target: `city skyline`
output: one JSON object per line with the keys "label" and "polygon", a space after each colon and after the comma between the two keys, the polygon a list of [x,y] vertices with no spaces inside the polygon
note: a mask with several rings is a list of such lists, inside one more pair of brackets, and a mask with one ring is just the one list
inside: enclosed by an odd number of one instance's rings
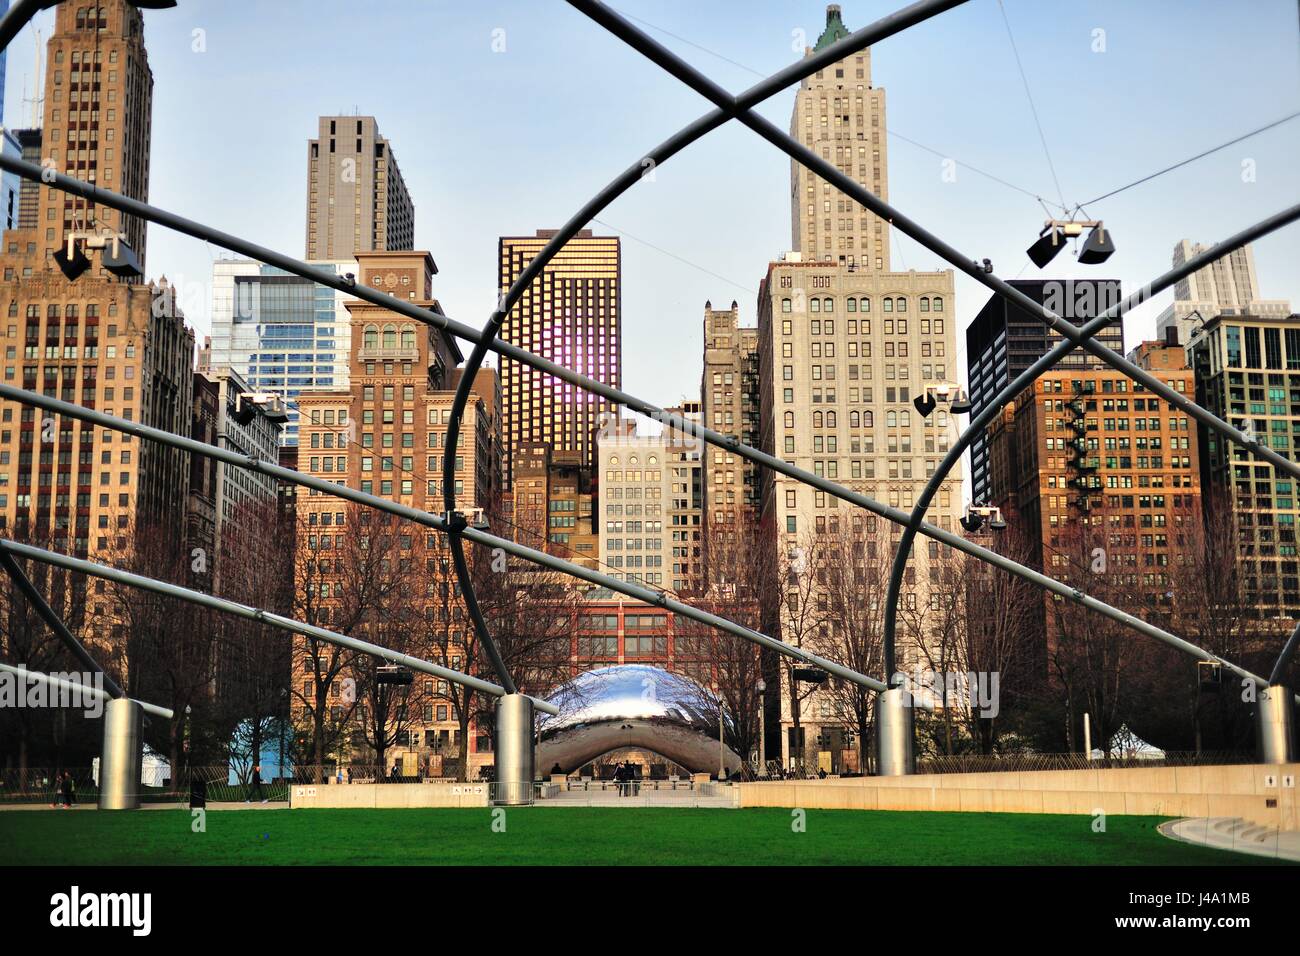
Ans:
{"label": "city skyline", "polygon": [[[561,5],[553,22],[522,3],[447,19],[447,49],[486,93],[544,67],[561,95],[610,62],[649,84],[583,92],[610,122],[599,137],[532,97],[528,116],[512,105],[499,117],[528,129],[555,122],[566,136],[463,165],[456,150],[494,142],[497,121],[483,117],[484,98],[433,102],[437,133],[364,73],[342,66],[307,89],[292,79],[296,54],[259,57],[261,38],[236,27],[235,11],[198,3],[146,18],[159,102],[173,141],[154,153],[153,202],[229,227],[244,201],[257,210],[255,239],[285,252],[300,253],[305,210],[302,153],[320,115],[342,113],[341,104],[375,116],[395,147],[417,208],[416,245],[431,251],[442,267],[439,295],[451,315],[478,326],[494,302],[495,239],[559,222],[584,200],[587,181],[606,181],[678,124],[704,112],[704,104],[625,49],[595,41],[594,27]],[[1025,3],[1007,10],[1031,80],[1039,81],[1037,105],[1068,202],[1083,201],[1284,115],[1270,88],[1296,89],[1300,63],[1288,37],[1294,10],[1283,2],[1259,4],[1258,17],[1237,19],[1207,4],[1151,5],[1136,12],[1105,4],[1048,17]],[[966,163],[1057,201],[1018,76],[1009,60],[994,73],[970,49],[1008,50],[1006,33],[992,5],[973,5],[873,48],[873,81],[890,93],[892,201],[972,255],[990,255],[1000,276],[1015,278],[1045,214],[1034,200],[977,174]],[[765,264],[790,244],[787,162],[732,123],[674,159],[600,218],[625,234],[626,347],[645,358],[629,369],[626,385],[668,404],[695,395],[695,375],[671,360],[662,336],[701,346],[697,316],[703,301],[739,301],[743,325],[756,323],[756,292]],[[1120,246],[1107,270],[1133,289],[1167,267],[1170,247],[1183,238],[1212,243],[1293,194],[1298,175],[1290,161],[1300,133],[1290,123],[1097,205]],[[796,58],[791,32],[803,28],[811,45],[825,21],[825,3],[755,8],[746,43],[727,34],[725,10],[626,4],[625,10],[735,62],[730,63],[660,33],[656,37],[737,90]],[[1259,70],[1187,97],[1182,89],[1159,90],[1148,80],[1177,62],[1154,38],[1164,36],[1235,38],[1259,49]],[[200,339],[209,331],[211,261],[222,251],[151,226],[150,273],[201,289],[183,301]],[[1262,296],[1300,300],[1300,289],[1284,268],[1300,251],[1298,240],[1283,232],[1255,249]],[[945,77],[976,63],[989,85],[984,96],[1004,110],[954,111],[950,93],[923,70]],[[7,116],[25,116],[33,48],[20,40],[10,51]],[[233,127],[256,137],[261,151],[258,177],[232,178],[224,143]],[[266,37],[291,28],[306,47],[339,45],[328,24],[302,21],[287,7],[269,22]],[[355,25],[359,43],[401,18],[438,17],[407,2]],[[971,279],[956,278],[958,332],[963,331],[987,296]],[[1154,338],[1155,317],[1173,296],[1167,292],[1129,318],[1127,340]],[[935,269],[940,261],[906,239],[895,241],[893,268]],[[276,116],[252,116],[237,105],[264,82],[277,84]],[[385,80],[422,77],[428,58],[397,51]],[[1122,165],[1094,144],[1114,137],[1114,110],[1121,108],[1129,145]],[[784,91],[759,110],[786,127],[794,91]],[[842,13],[849,28],[859,27],[882,11],[849,2]],[[898,137],[923,143],[957,160],[957,182],[943,182],[942,159]],[[1020,224],[1000,232],[994,249],[979,224],[991,215]],[[1144,132],[1135,119],[1162,107],[1173,112]],[[703,208],[718,228],[681,230]],[[230,57],[260,65],[230,80]],[[1255,160],[1256,182],[1241,183],[1242,159]],[[1106,53],[1092,53],[1093,29],[1105,29]],[[195,193],[190,175],[212,175],[212,188]],[[1191,189],[1210,198],[1194,207],[1177,199]],[[1064,257],[1042,277],[1066,275],[1070,261]],[[492,53],[497,29],[504,30],[505,53]],[[236,85],[208,84],[209,73]]]}

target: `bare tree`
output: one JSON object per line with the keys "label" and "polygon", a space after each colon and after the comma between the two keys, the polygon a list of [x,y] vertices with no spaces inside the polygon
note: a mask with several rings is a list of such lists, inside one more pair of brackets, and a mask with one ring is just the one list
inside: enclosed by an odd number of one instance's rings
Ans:
{"label": "bare tree", "polygon": [[[220,622],[215,701],[222,739],[230,741],[231,755],[250,770],[260,760],[264,743],[272,734],[283,741],[289,718],[289,695],[294,643],[284,631],[240,617],[223,615]],[[238,506],[226,520],[216,564],[220,571],[222,597],[285,615],[293,614],[295,522],[283,516],[276,501],[265,501]]]}
{"label": "bare tree", "polygon": [[[218,655],[219,622],[217,613],[188,602],[113,582],[107,586],[109,628],[123,628],[128,693],[135,698],[166,703],[176,714],[172,721],[153,722],[145,737],[161,751],[167,753],[174,774],[191,759],[188,746],[197,712],[205,710],[212,699]],[[124,570],[182,585],[190,583],[192,557],[173,529],[135,524],[122,530],[107,563]]]}
{"label": "bare tree", "polygon": [[[856,511],[847,522],[839,522],[822,537],[826,553],[835,559],[823,561],[820,570],[821,585],[826,601],[824,627],[814,640],[813,649],[823,657],[864,674],[883,674],[883,635],[885,603],[892,555],[889,533],[881,519]],[[855,728],[858,771],[867,769],[874,714],[875,693],[862,685],[832,677],[822,692],[828,696],[842,720]]]}
{"label": "bare tree", "polygon": [[[398,589],[397,562],[400,542],[396,518],[351,504],[345,514],[343,527],[311,524],[309,515],[301,515],[295,572],[296,617],[305,622],[351,635]],[[355,684],[346,682],[355,660],[355,652],[304,634],[295,655],[299,666],[291,689],[301,718],[307,725],[315,778],[318,782],[327,756],[343,738],[358,701]]]}
{"label": "bare tree", "polygon": [[[969,733],[983,755],[996,752],[1008,711],[1016,707],[1022,692],[1041,672],[1035,646],[1037,623],[1042,620],[1044,596],[1040,589],[1023,578],[1000,570],[983,561],[967,559],[962,568],[962,598],[965,604],[964,625],[959,631],[957,657],[963,670],[986,675],[997,675],[1000,697],[996,714],[985,714],[976,709],[968,709]],[[1032,564],[1034,560],[1032,544],[1020,521],[1010,520],[1006,529],[993,533],[992,539],[983,543],[1020,564]]]}
{"label": "bare tree", "polygon": [[[675,621],[675,657],[680,669],[709,691],[700,703],[705,712],[721,705],[731,720],[724,723],[726,743],[745,761],[758,751],[759,713],[765,699],[758,693],[758,682],[776,678],[771,663],[766,663],[758,645],[742,637],[685,617]],[[774,552],[754,521],[710,523],[702,533],[701,548],[704,558],[698,592],[686,595],[697,607],[759,632],[763,627],[763,600],[774,582]]]}
{"label": "bare tree", "polygon": [[[828,603],[826,594],[818,583],[825,567],[837,557],[830,549],[828,536],[811,530],[800,537],[799,543],[775,555],[776,569],[776,589],[770,600],[776,611],[774,623],[779,623],[781,638],[793,646],[812,650],[828,622]],[[793,743],[791,758],[797,768],[805,769],[806,754],[802,731],[802,707],[816,693],[817,685],[796,680],[795,671],[801,666],[790,657],[783,657],[779,665],[785,690],[788,695]]]}

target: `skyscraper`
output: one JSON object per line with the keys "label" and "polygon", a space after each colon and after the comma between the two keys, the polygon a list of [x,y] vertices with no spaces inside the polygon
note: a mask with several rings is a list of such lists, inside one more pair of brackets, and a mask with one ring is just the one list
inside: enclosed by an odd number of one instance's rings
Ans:
{"label": "skyscraper", "polygon": [[[1295,461],[1300,455],[1300,316],[1284,317],[1222,314],[1197,327],[1186,351],[1194,372],[1196,402],[1216,415],[1255,436],[1274,451]],[[1262,617],[1300,616],[1300,561],[1297,557],[1297,522],[1300,518],[1294,479],[1221,435],[1200,426],[1201,477],[1205,495],[1230,503],[1244,589]]]}
{"label": "skyscraper", "polygon": [[[368,302],[354,299],[348,306],[351,316],[349,388],[301,394],[298,468],[305,473],[436,514],[443,512],[443,453],[462,357],[457,344],[435,330]],[[411,615],[400,627],[409,646],[449,667],[462,669],[463,635],[470,626],[451,578],[444,536],[366,508],[350,507],[338,499],[303,489],[295,498],[299,525],[297,548],[311,581],[305,620],[338,624],[342,615],[370,600],[368,632],[382,641],[380,628]],[[491,368],[478,372],[459,436],[455,483],[457,508],[466,512],[478,507],[492,512],[497,502],[500,453],[497,379]],[[455,740],[460,728],[445,681],[422,680],[411,689],[401,721],[406,745],[394,757],[408,774],[427,770],[438,740]],[[427,251],[360,253],[358,281],[440,311],[431,284],[437,268]],[[296,717],[315,705],[328,710],[336,722],[348,721],[349,733],[339,737],[341,764],[348,749],[360,750],[356,735],[368,724],[364,706],[355,713],[335,699],[314,697],[312,645],[296,637],[291,706]],[[380,600],[353,596],[361,583],[390,595]],[[476,742],[479,763],[490,760],[490,746]]]}
{"label": "skyscraper", "polygon": [[[227,367],[235,371],[254,391],[272,392],[286,401],[289,417],[282,439],[287,446],[298,443],[299,417],[297,399],[303,393],[348,389],[351,324],[347,304],[354,297],[250,259],[217,259],[213,264],[212,287],[212,328],[210,362],[213,368]],[[311,263],[340,275],[358,270],[355,259]]]}
{"label": "skyscraper", "polygon": [[[175,433],[186,434],[192,425],[194,339],[165,284],[126,283],[101,268],[98,252],[91,252],[92,269],[69,281],[50,259],[72,229],[123,231],[142,258],[145,224],[53,189],[39,190],[36,219],[4,234],[0,299],[7,304],[8,321],[0,321],[4,382]],[[178,450],[46,414],[21,403],[0,402],[0,527],[7,535],[32,539],[81,556],[111,551],[116,557],[145,542],[149,547],[178,543],[184,526],[189,457]],[[107,0],[97,7],[60,4],[49,43],[44,122],[45,159],[71,174],[141,199],[147,199],[152,86],[139,11],[124,0]],[[112,641],[122,632],[103,596],[92,593],[70,601],[69,625],[81,626],[83,613],[104,615],[95,635]]]}
{"label": "skyscraper", "polygon": [[[990,430],[991,479],[988,502],[1004,509],[1031,549],[1031,564],[1062,581],[1086,582],[1104,572],[1107,585],[1131,600],[1146,600],[1154,607],[1167,606],[1173,571],[1195,545],[1193,534],[1201,519],[1201,484],[1198,468],[1197,434],[1190,417],[1114,369],[1097,364],[1085,367],[1055,368],[1041,375],[1006,407]],[[1129,358],[1189,398],[1196,388],[1183,350],[1174,343],[1151,341],[1140,343]],[[1033,633],[1046,635],[1048,649],[1057,641],[1059,599],[1049,593],[1042,603],[1043,615]],[[1097,550],[1104,556],[1104,565],[1096,564]]]}
{"label": "skyscraper", "polygon": [[[619,237],[594,236],[588,229],[571,239],[534,281],[506,319],[501,334],[504,340],[605,384],[621,388],[621,246]],[[617,420],[618,407],[602,398],[503,356],[501,360],[505,465],[505,479],[509,488],[514,446],[521,442],[543,441],[557,451],[578,451],[589,466],[594,466],[594,431],[604,419]],[[557,231],[538,229],[535,236],[502,237],[499,242],[499,283],[503,294]]]}
{"label": "skyscraper", "polygon": [[[1045,325],[1041,319],[994,293],[966,329],[966,349],[971,417],[976,416],[1013,380],[1058,343],[1062,337]],[[1121,288],[1118,280],[1010,280],[1010,285],[1078,326],[1121,301]],[[971,443],[972,497],[975,503],[985,503],[991,494],[988,435],[980,432]],[[1125,353],[1122,323],[1114,323],[1097,334],[1096,341],[1121,355]],[[1077,348],[1062,359],[1059,368],[1100,368],[1104,363],[1089,353]]]}
{"label": "skyscraper", "polygon": [[[791,161],[793,249],[769,264],[758,297],[759,448],[812,473],[848,486],[896,507],[909,510],[950,446],[955,431],[946,402],[924,417],[913,402],[956,376],[953,272],[890,272],[887,225],[861,205]],[[866,575],[879,565],[866,556],[897,545],[896,528],[875,542],[876,520],[831,495],[765,469],[759,469],[760,523],[773,559],[771,567],[789,588],[766,605],[767,625],[795,645],[814,638],[805,608],[831,605],[824,584],[827,561],[840,568],[850,561]],[[870,51],[856,52],[809,77],[798,90],[791,127],[795,138],[879,197],[888,197],[884,92],[871,86]],[[792,763],[822,758],[806,744],[850,739],[857,731],[823,692],[793,694],[785,667],[770,670],[781,675],[779,700],[780,754]],[[924,608],[943,598],[941,555],[934,549],[917,547],[907,568],[902,597],[904,609]],[[941,485],[926,519],[954,531],[962,508],[960,469],[955,469]],[[813,49],[823,49],[849,34],[837,5],[830,5],[825,28]],[[899,667],[915,657],[923,635],[914,631],[900,639]],[[818,626],[823,636],[857,627],[843,620]],[[827,745],[825,761],[838,770],[835,744]]]}
{"label": "skyscraper", "polygon": [[408,251],[414,247],[414,207],[389,141],[380,135],[374,116],[324,116],[319,118],[319,134],[308,143],[308,199],[306,233],[306,259],[332,260],[347,259],[362,251]]}
{"label": "skyscraper", "polygon": [[[1175,301],[1157,317],[1157,335],[1167,342],[1170,327],[1178,329],[1178,342],[1188,343],[1197,327],[1222,313],[1268,317],[1284,317],[1290,314],[1290,303],[1283,300],[1265,300],[1260,298],[1252,245],[1248,244],[1179,281],[1175,286]],[[1178,267],[1207,250],[1207,246],[1182,239],[1174,248],[1171,265]]]}
{"label": "skyscraper", "polygon": [[[871,86],[871,50],[864,49],[802,80],[797,93],[789,131],[794,138],[882,199],[888,199],[887,143],[884,90]],[[792,250],[802,253],[804,261],[830,262],[884,271],[890,270],[889,237],[886,223],[798,163],[791,163]],[[835,3],[827,7],[826,27],[806,56],[823,49],[851,33],[842,21],[840,6]]]}
{"label": "skyscraper", "polygon": [[[153,79],[143,41],[143,20],[139,10],[123,0],[96,6],[58,5],[54,32],[48,43],[44,111],[43,156],[58,170],[138,200],[148,201]],[[124,234],[142,269],[145,263],[146,222],[59,190],[47,189],[39,192],[37,241],[46,261],[63,244],[69,231],[106,229]]]}

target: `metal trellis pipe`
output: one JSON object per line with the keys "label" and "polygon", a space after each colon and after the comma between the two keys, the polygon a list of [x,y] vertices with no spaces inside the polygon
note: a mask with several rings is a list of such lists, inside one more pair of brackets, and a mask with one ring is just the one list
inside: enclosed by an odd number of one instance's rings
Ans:
{"label": "metal trellis pipe", "polygon": [[[501,686],[422,659],[324,628],[261,609],[142,575],[5,539],[0,539],[0,551],[132,587],[246,619],[291,633],[297,633],[372,656],[494,696],[503,696],[506,692]],[[541,700],[534,705],[546,712],[558,714],[558,708]]]}
{"label": "metal trellis pipe", "polygon": [[75,682],[15,665],[0,663],[0,672],[7,672],[22,678],[41,682],[52,688],[73,695],[79,694],[92,696],[102,701],[129,700],[137,705],[145,712],[169,720],[174,719],[174,711],[168,708],[122,696],[116,695],[92,685]]}

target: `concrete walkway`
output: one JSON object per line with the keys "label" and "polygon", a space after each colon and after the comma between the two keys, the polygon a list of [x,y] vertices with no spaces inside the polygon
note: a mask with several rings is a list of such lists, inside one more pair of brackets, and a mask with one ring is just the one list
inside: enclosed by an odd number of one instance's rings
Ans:
{"label": "concrete walkway", "polygon": [[1185,818],[1161,824],[1159,830],[1166,837],[1194,845],[1273,858],[1300,862],[1300,831],[1279,831],[1275,828],[1247,822],[1241,818],[1216,817],[1212,818]]}
{"label": "concrete walkway", "polygon": [[533,805],[539,807],[620,807],[625,808],[648,807],[673,807],[678,808],[695,807],[725,809],[734,809],[737,805],[737,792],[730,789],[721,789],[716,793],[704,794],[694,789],[668,790],[655,790],[644,788],[634,795],[620,796],[617,790],[564,790],[537,800]]}

